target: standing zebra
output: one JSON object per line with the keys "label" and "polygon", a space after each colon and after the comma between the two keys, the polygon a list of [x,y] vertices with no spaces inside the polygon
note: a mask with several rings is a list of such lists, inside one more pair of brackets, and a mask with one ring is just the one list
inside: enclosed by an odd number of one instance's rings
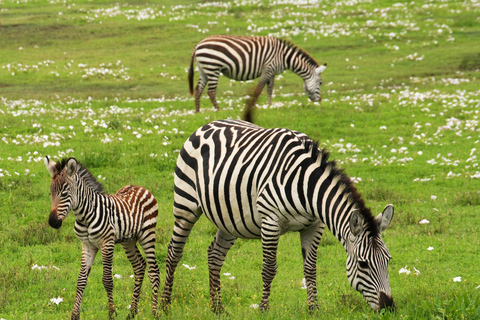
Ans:
{"label": "standing zebra", "polygon": [[200,74],[199,81],[195,89],[195,110],[199,113],[200,103],[200,97],[205,86],[208,82],[208,94],[215,108],[219,109],[216,99],[216,90],[219,77],[221,73],[231,79],[244,81],[260,78],[259,82],[254,92],[253,98],[248,107],[253,107],[264,86],[267,85],[268,103],[272,104],[272,95],[275,75],[283,72],[288,69],[302,77],[304,81],[304,87],[311,101],[321,101],[320,86],[322,82],[320,75],[326,68],[326,63],[322,67],[311,57],[306,52],[287,41],[265,36],[210,36],[199,42],[193,51],[188,75],[190,92],[193,96],[193,87],[194,73],[193,62],[196,61]]}
{"label": "standing zebra", "polygon": [[203,213],[218,229],[215,237],[208,249],[208,259],[211,305],[214,312],[221,312],[220,271],[227,253],[238,238],[261,239],[263,251],[263,293],[260,306],[262,310],[268,309],[271,284],[277,270],[276,253],[280,235],[290,231],[300,231],[304,273],[306,279],[309,308],[317,308],[316,267],[318,245],[326,225],[345,248],[348,256],[346,265],[348,279],[353,288],[360,292],[367,303],[375,310],[394,306],[387,271],[390,255],[380,235],[389,225],[394,213],[393,205],[387,205],[382,213],[374,218],[349,178],[338,169],[334,161],[328,161],[329,154],[304,134],[286,129],[267,129],[239,120],[224,120],[209,123],[195,131],[185,143],[179,155],[175,172],[174,214],[175,222],[172,239],[168,247],[165,287],[161,297],[163,309],[170,304],[175,270],[181,258],[186,241],[194,225]]}
{"label": "standing zebra", "polygon": [[98,250],[101,251],[103,263],[103,284],[107,292],[109,307],[109,318],[113,319],[115,312],[113,301],[113,287],[112,268],[114,245],[119,242],[123,247],[133,267],[135,276],[135,283],[129,318],[133,318],[138,311],[138,302],[146,267],[146,263],[136,244],[137,240],[143,249],[149,266],[148,275],[150,279],[153,291],[152,311],[155,316],[157,312],[159,280],[159,269],[157,265],[155,254],[155,230],[158,212],[158,204],[153,195],[147,190],[141,187],[130,185],[120,188],[115,195],[104,194],[102,185],[74,158],[64,159],[58,164],[45,157],[45,164],[52,177],[51,187],[51,196],[52,204],[49,219],[50,226],[57,229],[61,227],[63,221],[71,210],[75,213],[75,232],[82,244],[82,251],[81,270],[78,278],[76,296],[71,319],[80,319],[80,308],[89,273]]}

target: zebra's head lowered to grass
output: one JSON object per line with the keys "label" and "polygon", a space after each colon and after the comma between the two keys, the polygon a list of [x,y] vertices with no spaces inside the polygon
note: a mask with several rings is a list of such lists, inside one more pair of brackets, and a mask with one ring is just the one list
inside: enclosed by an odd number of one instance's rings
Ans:
{"label": "zebra's head lowered to grass", "polygon": [[83,177],[93,189],[100,193],[103,193],[103,188],[100,183],[98,183],[88,170],[82,167],[75,158],[63,159],[58,163],[56,163],[47,157],[44,160],[46,166],[52,177],[51,186],[50,188],[52,201],[49,219],[49,225],[52,227],[57,229],[61,227],[63,221],[70,212],[76,207],[77,201],[77,186],[76,179],[79,177]]}
{"label": "zebra's head lowered to grass", "polygon": [[323,73],[326,68],[327,64],[325,62],[325,64],[318,67],[314,69],[314,72],[311,72],[308,76],[305,76],[304,84],[304,88],[310,100],[315,102],[320,101],[321,101],[321,91],[320,89],[322,84],[321,73]]}
{"label": "zebra's head lowered to grass", "polygon": [[394,209],[392,205],[387,205],[383,211],[376,218],[371,221],[366,221],[365,216],[355,209],[351,213],[349,222],[350,230],[350,235],[346,241],[345,245],[348,255],[346,266],[348,279],[353,288],[361,293],[365,301],[369,304],[372,309],[377,310],[385,308],[395,308],[389,284],[388,269],[388,264],[391,257],[387,248],[381,237],[381,233],[388,228],[393,217]]}

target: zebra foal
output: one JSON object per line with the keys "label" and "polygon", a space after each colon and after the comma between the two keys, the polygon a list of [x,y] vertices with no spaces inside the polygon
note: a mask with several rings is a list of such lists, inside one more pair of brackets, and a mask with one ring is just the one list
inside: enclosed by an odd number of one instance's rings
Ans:
{"label": "zebra foal", "polygon": [[351,181],[336,165],[334,161],[328,161],[329,154],[304,134],[283,128],[267,129],[240,120],[224,120],[209,123],[195,131],[184,144],[177,161],[174,179],[174,215],[175,221],[172,238],[168,247],[165,284],[161,299],[164,310],[170,303],[175,270],[182,256],[185,244],[193,227],[203,213],[218,229],[215,237],[208,250],[208,259],[211,307],[216,312],[221,312],[223,308],[221,300],[220,272],[227,253],[238,238],[261,239],[263,252],[263,291],[260,309],[268,309],[271,284],[277,271],[276,253],[280,236],[289,231],[296,231],[300,233],[304,273],[306,279],[309,308],[317,308],[317,292],[316,275],[317,249],[326,225],[347,251],[346,271],[348,279],[353,288],[361,293],[365,301],[375,310],[394,306],[389,284],[388,271],[389,253],[380,235],[389,226],[394,214],[393,205],[388,205],[375,219]]}
{"label": "zebra foal", "polygon": [[252,99],[247,107],[252,108],[265,85],[267,84],[268,102],[271,106],[274,82],[274,76],[289,69],[304,79],[304,89],[312,101],[321,101],[320,87],[322,83],[321,74],[326,68],[326,63],[321,66],[308,54],[288,41],[266,36],[224,36],[220,35],[207,37],[198,43],[193,51],[188,74],[190,92],[193,96],[194,69],[193,64],[196,60],[200,75],[198,83],[195,89],[195,110],[199,113],[200,105],[200,97],[206,84],[208,83],[208,94],[215,108],[220,109],[216,100],[216,90],[220,73],[231,79],[244,81],[260,78]]}
{"label": "zebra foal", "polygon": [[107,292],[109,307],[109,319],[113,319],[116,313],[113,302],[113,288],[112,267],[114,248],[114,244],[121,244],[134,270],[135,282],[131,307],[128,319],[133,318],[138,311],[138,303],[142,284],[146,268],[146,263],[136,244],[137,240],[144,251],[148,264],[148,274],[152,287],[152,311],[156,316],[158,306],[159,270],[155,255],[155,230],[158,213],[158,205],[156,199],[149,191],[141,187],[130,185],[120,188],[115,195],[104,194],[102,185],[93,177],[91,173],[74,158],[63,159],[58,164],[46,157],[45,164],[52,177],[50,189],[52,202],[49,220],[50,226],[57,229],[61,227],[63,221],[72,209],[75,214],[75,232],[82,244],[82,250],[81,269],[78,278],[76,296],[71,319],[79,319],[81,304],[89,273],[98,250],[101,252],[103,264],[103,284]]}

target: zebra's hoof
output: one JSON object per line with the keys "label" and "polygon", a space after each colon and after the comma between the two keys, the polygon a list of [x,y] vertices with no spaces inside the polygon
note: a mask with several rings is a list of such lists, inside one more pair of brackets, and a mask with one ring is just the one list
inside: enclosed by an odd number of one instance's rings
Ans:
{"label": "zebra's hoof", "polygon": [[309,304],[308,309],[310,314],[312,314],[317,311],[319,310],[319,305],[317,304]]}
{"label": "zebra's hoof", "polygon": [[268,302],[266,303],[262,303],[264,302],[261,303],[259,308],[262,313],[263,313],[269,310],[270,306],[269,308],[269,304]]}

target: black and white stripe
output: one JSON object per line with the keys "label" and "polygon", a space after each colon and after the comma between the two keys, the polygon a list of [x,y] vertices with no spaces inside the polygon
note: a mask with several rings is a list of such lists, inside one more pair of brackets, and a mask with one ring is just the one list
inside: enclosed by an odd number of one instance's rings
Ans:
{"label": "black and white stripe", "polygon": [[52,202],[49,220],[50,226],[58,229],[71,210],[75,213],[75,232],[82,244],[82,251],[81,270],[78,278],[76,296],[71,318],[80,319],[80,308],[89,273],[97,253],[100,249],[103,263],[103,283],[107,293],[109,305],[109,318],[113,319],[115,312],[113,301],[113,288],[112,267],[114,246],[117,242],[122,245],[133,268],[135,276],[135,283],[129,318],[133,318],[138,311],[138,303],[146,267],[146,263],[136,244],[137,240],[143,249],[148,263],[148,275],[150,279],[153,291],[152,312],[156,315],[158,306],[159,270],[155,255],[155,230],[158,213],[158,204],[153,195],[147,190],[141,187],[130,185],[121,188],[113,195],[103,194],[103,188],[85,167],[79,164],[75,158],[63,159],[60,163],[56,163],[46,157],[45,164],[52,177],[51,188],[51,198]]}
{"label": "black and white stripe", "polygon": [[189,72],[189,85],[191,94],[193,94],[194,69],[193,64],[195,59],[201,76],[195,89],[195,110],[199,113],[200,97],[205,86],[208,82],[208,94],[215,108],[219,108],[216,99],[216,90],[219,76],[222,74],[231,79],[244,81],[260,78],[259,82],[256,88],[250,106],[254,105],[264,86],[267,85],[268,101],[271,105],[274,81],[274,76],[289,69],[304,79],[304,87],[311,101],[321,101],[320,86],[322,82],[320,74],[325,70],[326,64],[321,66],[311,57],[306,52],[287,41],[267,36],[210,36],[199,42],[193,50]]}
{"label": "black and white stripe", "polygon": [[194,225],[203,213],[219,229],[208,251],[208,259],[212,308],[217,312],[222,311],[220,288],[220,271],[226,255],[237,238],[250,238],[261,239],[263,250],[263,295],[260,305],[262,309],[268,308],[271,283],[277,271],[276,254],[279,237],[290,230],[300,232],[309,307],[317,307],[316,268],[318,245],[326,225],[344,246],[347,252],[347,276],[352,286],[361,293],[373,310],[393,306],[387,271],[390,255],[381,238],[381,232],[387,228],[393,216],[393,206],[388,205],[378,217],[374,218],[349,178],[338,169],[334,161],[328,161],[329,155],[304,134],[286,129],[265,129],[247,122],[236,120],[213,121],[198,129],[185,143],[178,158],[175,173],[174,213],[175,221],[172,239],[169,245],[166,266],[166,277],[162,300],[164,308],[170,303],[175,269],[181,258],[185,243]]}

